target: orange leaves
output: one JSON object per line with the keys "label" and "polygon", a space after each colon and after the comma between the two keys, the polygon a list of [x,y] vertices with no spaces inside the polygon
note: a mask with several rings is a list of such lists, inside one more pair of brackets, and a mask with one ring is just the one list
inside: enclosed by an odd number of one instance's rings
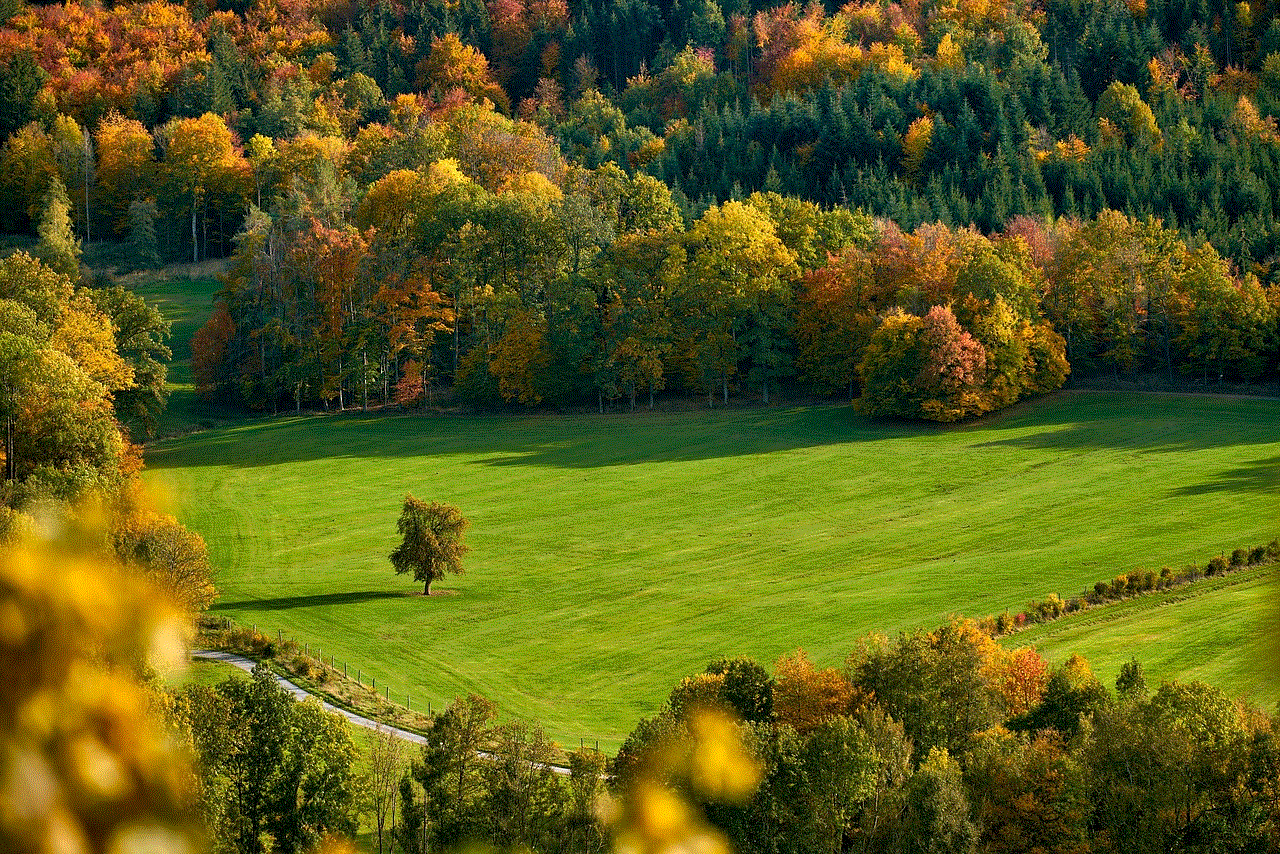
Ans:
{"label": "orange leaves", "polygon": [[883,295],[876,286],[869,252],[850,247],[831,257],[825,266],[806,274],[797,298],[798,305],[795,335],[800,352],[799,364],[805,376],[824,390],[830,392],[852,386],[863,349],[878,325]]}
{"label": "orange leaves", "polygon": [[117,233],[123,233],[127,225],[128,209],[133,199],[145,195],[155,177],[156,165],[153,158],[154,141],[151,135],[141,123],[112,111],[99,123],[95,137],[97,164],[98,193],[106,214]]}
{"label": "orange leaves", "polygon": [[808,732],[834,717],[849,714],[855,697],[855,690],[844,674],[834,668],[816,669],[802,649],[780,658],[775,665],[774,710],[779,723],[790,725],[802,734]]}
{"label": "orange leaves", "polygon": [[515,177],[538,171],[556,185],[564,180],[566,166],[557,146],[540,128],[527,122],[510,120],[485,107],[464,104],[441,116],[451,153],[463,173],[491,191],[503,190]]}
{"label": "orange leaves", "polygon": [[771,11],[757,12],[754,21],[761,52],[757,89],[762,96],[782,92],[812,90],[830,76],[837,82],[855,77],[863,59],[863,49],[845,41],[845,19],[838,17],[827,20],[820,5],[810,5],[802,14],[795,4],[789,3]]}
{"label": "orange leaves", "polygon": [[168,138],[164,168],[170,179],[174,181],[188,194],[233,185],[247,176],[247,165],[234,143],[233,134],[221,117],[209,112],[198,118],[177,119],[167,126]]}
{"label": "orange leaves", "polygon": [[217,386],[227,354],[227,348],[235,333],[235,324],[228,311],[225,303],[219,300],[213,313],[203,326],[196,332],[191,341],[192,369],[197,393],[207,399],[212,395]]}
{"label": "orange leaves", "polygon": [[535,404],[541,401],[542,395],[539,385],[550,362],[546,341],[546,322],[541,313],[520,307],[509,318],[505,334],[490,348],[489,372],[498,380],[500,393],[508,402],[513,400],[528,404]]}
{"label": "orange leaves", "polygon": [[205,23],[194,23],[185,5],[157,1],[114,5],[71,3],[36,6],[10,20],[8,26],[15,35],[0,41],[0,61],[8,61],[19,51],[30,50],[50,77],[48,85],[58,107],[84,121],[86,111],[102,109],[103,104],[124,111],[132,107],[135,93],[159,79],[170,79],[182,65],[207,61]]}
{"label": "orange leaves", "polygon": [[995,674],[997,687],[1004,699],[1010,716],[1023,715],[1039,704],[1043,698],[1050,676],[1047,662],[1031,647],[1023,647],[1009,653]]}
{"label": "orange leaves", "polygon": [[440,101],[453,92],[460,92],[477,101],[488,99],[497,104],[506,104],[506,96],[491,76],[487,58],[476,49],[463,43],[455,33],[448,33],[442,37],[432,38],[430,53],[416,65],[417,87]]}
{"label": "orange leaves", "polygon": [[419,269],[402,275],[394,273],[388,276],[373,298],[374,306],[387,330],[388,343],[392,353],[406,352],[420,357],[428,355],[435,334],[450,329],[456,318],[455,310],[438,291],[433,289],[429,280]]}
{"label": "orange leaves", "polygon": [[313,220],[310,228],[303,232],[293,247],[292,261],[301,278],[313,286],[317,305],[320,311],[320,325],[318,331],[322,338],[337,338],[354,312],[353,291],[356,286],[361,265],[369,250],[372,232],[362,233],[350,227],[329,228]]}
{"label": "orange leaves", "polygon": [[935,124],[930,116],[921,116],[913,121],[903,139],[903,169],[908,179],[913,182],[918,182],[921,166],[931,144]]}

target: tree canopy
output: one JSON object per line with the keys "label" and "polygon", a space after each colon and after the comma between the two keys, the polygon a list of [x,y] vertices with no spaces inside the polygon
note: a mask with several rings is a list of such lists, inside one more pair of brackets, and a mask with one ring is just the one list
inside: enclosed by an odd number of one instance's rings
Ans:
{"label": "tree canopy", "polygon": [[405,497],[402,512],[397,524],[397,531],[404,539],[388,556],[397,574],[413,573],[414,580],[424,582],[424,595],[430,595],[432,583],[441,579],[446,572],[457,574],[463,573],[462,558],[470,549],[462,542],[464,534],[470,523],[456,506],[418,500],[410,494]]}

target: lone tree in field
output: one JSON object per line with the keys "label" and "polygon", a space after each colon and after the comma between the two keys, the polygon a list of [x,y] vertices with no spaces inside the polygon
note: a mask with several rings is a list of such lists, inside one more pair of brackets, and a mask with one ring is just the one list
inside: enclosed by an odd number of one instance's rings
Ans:
{"label": "lone tree in field", "polygon": [[397,530],[403,537],[403,541],[389,556],[397,574],[412,572],[415,580],[424,582],[424,595],[429,596],[432,582],[441,579],[446,571],[458,574],[463,572],[461,557],[470,549],[461,541],[469,522],[455,505],[422,502],[410,494],[405,499]]}

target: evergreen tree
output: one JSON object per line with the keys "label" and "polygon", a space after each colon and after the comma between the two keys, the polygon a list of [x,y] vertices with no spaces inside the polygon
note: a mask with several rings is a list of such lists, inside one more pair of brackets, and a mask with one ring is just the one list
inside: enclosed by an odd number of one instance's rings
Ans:
{"label": "evergreen tree", "polygon": [[80,278],[79,263],[81,252],[81,243],[74,235],[70,214],[70,205],[65,185],[56,177],[51,179],[42,202],[42,207],[37,231],[39,239],[35,253],[45,265],[75,282]]}
{"label": "evergreen tree", "polygon": [[129,227],[128,242],[132,264],[139,269],[151,269],[159,266],[160,262],[155,224],[158,213],[155,202],[149,199],[137,199],[129,207]]}

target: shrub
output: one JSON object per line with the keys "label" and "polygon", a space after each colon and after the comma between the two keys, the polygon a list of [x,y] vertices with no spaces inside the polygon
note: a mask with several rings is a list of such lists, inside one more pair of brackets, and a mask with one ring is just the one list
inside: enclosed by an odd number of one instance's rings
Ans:
{"label": "shrub", "polygon": [[1271,560],[1280,559],[1280,540],[1274,539],[1266,546],[1266,557]]}
{"label": "shrub", "polygon": [[1013,622],[1007,610],[996,617],[996,624],[997,632],[1002,635],[1009,633],[1013,627]]}
{"label": "shrub", "polygon": [[1106,582],[1100,581],[1094,584],[1094,593],[1101,598],[1109,598],[1111,595],[1111,588]]}
{"label": "shrub", "polygon": [[1073,613],[1084,608],[1084,601],[1078,597],[1072,597],[1065,602],[1065,611],[1068,613]]}
{"label": "shrub", "polygon": [[1112,581],[1112,595],[1118,598],[1124,595],[1128,588],[1128,575],[1122,574],[1115,577]]}
{"label": "shrub", "polygon": [[1266,547],[1259,545],[1250,550],[1248,558],[1248,564],[1253,565],[1261,564],[1266,560],[1267,554]]}
{"label": "shrub", "polygon": [[1155,588],[1156,576],[1151,570],[1143,570],[1140,577],[1141,587],[1140,589],[1144,591],[1149,591]]}
{"label": "shrub", "polygon": [[1238,548],[1233,550],[1230,556],[1230,565],[1233,567],[1240,567],[1245,565],[1247,561],[1248,553],[1244,548]]}
{"label": "shrub", "polygon": [[1055,619],[1061,616],[1063,612],[1063,602],[1057,593],[1051,593],[1042,601],[1035,604],[1035,609],[1041,621],[1046,621]]}
{"label": "shrub", "polygon": [[1211,559],[1208,564],[1205,571],[1205,575],[1212,576],[1225,572],[1228,567],[1227,562],[1220,554]]}

